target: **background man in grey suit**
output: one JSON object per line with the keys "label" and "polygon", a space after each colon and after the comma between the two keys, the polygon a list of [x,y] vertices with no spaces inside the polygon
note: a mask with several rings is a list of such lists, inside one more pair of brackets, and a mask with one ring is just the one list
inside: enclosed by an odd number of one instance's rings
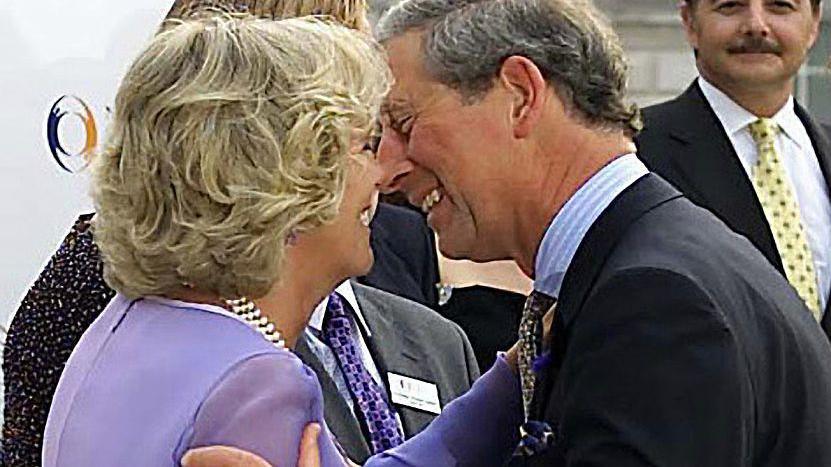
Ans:
{"label": "background man in grey suit", "polygon": [[[821,17],[821,0],[747,1],[685,0],[680,8],[688,39],[695,52],[700,78],[675,100],[644,109],[644,130],[636,139],[641,157],[650,168],[673,183],[695,202],[711,210],[736,231],[746,236],[799,291],[799,275],[793,271],[805,271],[805,293],[814,288],[815,294],[800,293],[831,336],[831,318],[827,312],[831,287],[831,205],[828,194],[831,177],[831,132],[818,123],[792,97],[795,76],[817,36]],[[767,205],[772,191],[759,189],[762,174],[774,174],[782,182],[772,193],[778,200],[777,207],[791,204],[799,225],[786,231],[776,224],[781,212]],[[779,160],[775,167],[767,164],[750,129],[764,121],[773,125],[775,136],[774,148]],[[789,252],[795,250],[810,258],[803,267],[796,267]],[[803,241],[793,237],[799,230]]]}
{"label": "background man in grey suit", "polygon": [[[376,382],[386,390],[387,400],[391,401],[404,434],[408,438],[421,431],[437,415],[436,411],[455,398],[467,391],[480,373],[468,338],[457,325],[443,318],[431,309],[409,300],[350,281],[339,285],[335,292],[341,295],[351,308],[353,325],[360,330],[358,337],[363,362]],[[322,302],[312,315],[309,326],[296,348],[297,353],[318,375],[323,391],[326,422],[351,459],[362,464],[372,453],[370,446],[348,385],[332,351],[324,342],[322,336],[327,304]],[[392,396],[399,388],[391,392],[391,381],[399,384],[415,379],[437,390],[437,405],[416,407],[410,402]]]}

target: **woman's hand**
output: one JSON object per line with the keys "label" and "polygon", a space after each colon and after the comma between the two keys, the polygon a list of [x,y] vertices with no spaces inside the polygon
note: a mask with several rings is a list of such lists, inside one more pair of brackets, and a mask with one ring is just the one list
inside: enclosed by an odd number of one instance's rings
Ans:
{"label": "woman's hand", "polygon": [[[182,467],[272,467],[267,461],[252,453],[228,446],[208,446],[187,451],[181,462]],[[300,452],[297,467],[320,467],[320,458],[318,444],[318,438],[321,428],[318,423],[310,423],[304,430],[300,445]]]}

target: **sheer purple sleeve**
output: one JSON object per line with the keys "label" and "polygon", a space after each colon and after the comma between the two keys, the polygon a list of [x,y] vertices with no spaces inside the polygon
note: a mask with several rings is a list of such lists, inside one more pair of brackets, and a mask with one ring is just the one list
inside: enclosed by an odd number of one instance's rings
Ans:
{"label": "sheer purple sleeve", "polygon": [[[323,421],[322,398],[315,375],[295,357],[275,354],[262,354],[238,363],[211,392],[197,414],[186,449],[209,445],[230,445],[255,453],[277,466],[296,465],[300,440],[304,426],[313,421],[323,424],[324,430],[320,437],[321,463],[324,467],[343,466],[342,460]],[[518,379],[501,355],[492,368],[476,381],[470,391],[447,405],[442,413],[422,432],[398,447],[370,458],[365,465],[369,467],[428,467],[446,465],[479,467],[500,466],[509,459],[518,442],[518,428],[522,421],[521,399]]]}
{"label": "sheer purple sleeve", "polygon": [[[229,445],[252,452],[278,466],[292,466],[297,464],[300,441],[303,429],[309,422],[323,422],[321,390],[315,376],[298,358],[290,354],[266,353],[250,357],[238,363],[230,369],[211,391],[202,404],[195,418],[189,440],[184,440],[186,449],[211,445]],[[321,457],[325,466],[342,465],[341,458],[333,444],[327,439],[330,435],[325,428],[320,437]]]}
{"label": "sheer purple sleeve", "polygon": [[519,441],[519,427],[523,420],[522,405],[518,376],[511,370],[501,354],[492,368],[477,380],[469,391],[446,406],[443,411],[424,431],[397,447],[374,456],[366,462],[365,467],[420,467],[449,465],[477,467],[502,466],[511,456]]}

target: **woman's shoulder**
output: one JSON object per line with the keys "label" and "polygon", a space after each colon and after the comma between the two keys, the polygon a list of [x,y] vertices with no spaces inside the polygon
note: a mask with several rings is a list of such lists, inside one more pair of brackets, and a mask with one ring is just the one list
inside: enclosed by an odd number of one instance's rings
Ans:
{"label": "woman's shoulder", "polygon": [[196,413],[191,427],[176,448],[176,458],[180,458],[191,447],[215,444],[233,445],[258,454],[278,465],[295,465],[298,445],[303,428],[312,421],[323,423],[323,402],[320,387],[314,374],[297,356],[287,350],[278,350],[274,352],[255,354],[238,361],[225,372],[205,395]]}
{"label": "woman's shoulder", "polygon": [[170,347],[170,351],[177,349],[188,357],[201,355],[232,364],[260,354],[274,355],[277,360],[293,361],[297,357],[289,352],[276,347],[248,324],[221,308],[216,306],[183,302],[155,297],[148,297],[133,303],[124,324],[131,327],[130,332],[138,339],[151,338],[163,347]]}
{"label": "woman's shoulder", "polygon": [[272,351],[252,353],[241,358],[229,366],[217,382],[217,386],[228,384],[233,381],[242,382],[246,384],[255,380],[277,384],[268,386],[273,389],[287,388],[297,396],[312,399],[319,390],[318,380],[315,374],[293,351],[276,348]]}
{"label": "woman's shoulder", "polygon": [[179,384],[192,401],[203,401],[219,394],[242,394],[256,389],[266,395],[276,386],[291,380],[290,395],[307,401],[315,398],[319,387],[314,373],[291,351],[276,347],[246,323],[209,306],[153,297],[131,300],[118,294],[101,318],[101,342],[89,341],[91,351],[84,354],[89,357],[100,356],[93,361],[113,367],[119,367],[126,357],[132,364],[117,371],[138,378],[137,372],[143,372],[143,384]]}

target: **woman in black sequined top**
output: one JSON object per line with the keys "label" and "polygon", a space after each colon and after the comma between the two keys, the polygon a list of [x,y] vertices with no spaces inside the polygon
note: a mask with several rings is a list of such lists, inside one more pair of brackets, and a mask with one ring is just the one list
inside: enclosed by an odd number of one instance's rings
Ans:
{"label": "woman in black sequined top", "polygon": [[5,409],[3,429],[3,451],[5,466],[40,466],[43,433],[52,398],[65,363],[82,334],[98,316],[115,294],[104,282],[100,254],[92,239],[90,226],[91,214],[80,216],[40,276],[27,294],[14,316],[8,333],[3,359],[3,369],[5,384]]}

